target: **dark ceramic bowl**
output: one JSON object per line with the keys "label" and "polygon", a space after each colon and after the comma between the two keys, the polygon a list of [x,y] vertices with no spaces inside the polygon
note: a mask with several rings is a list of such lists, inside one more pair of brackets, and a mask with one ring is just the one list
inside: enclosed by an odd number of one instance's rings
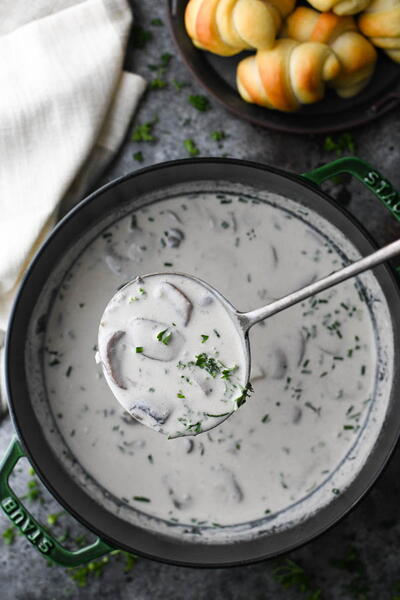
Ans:
{"label": "dark ceramic bowl", "polygon": [[197,49],[186,33],[184,22],[184,11],[189,0],[168,0],[168,16],[171,32],[181,56],[199,83],[227,109],[237,116],[263,128],[300,134],[316,134],[343,131],[371,122],[400,105],[400,66],[388,58],[383,52],[379,50],[379,57],[375,72],[369,84],[360,94],[348,99],[339,98],[332,90],[328,90],[325,98],[321,101],[303,108],[294,113],[283,113],[275,110],[271,110],[243,101],[236,88],[235,77],[237,63],[248,53],[244,53],[231,57],[222,57]]}

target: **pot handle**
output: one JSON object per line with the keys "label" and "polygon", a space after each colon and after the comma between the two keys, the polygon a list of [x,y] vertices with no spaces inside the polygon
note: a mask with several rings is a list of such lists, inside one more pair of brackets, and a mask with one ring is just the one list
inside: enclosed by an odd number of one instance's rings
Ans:
{"label": "pot handle", "polygon": [[14,493],[9,484],[9,478],[16,464],[25,454],[18,439],[14,436],[0,464],[0,505],[3,512],[12,522],[30,543],[41,553],[53,562],[65,567],[75,567],[91,561],[115,550],[99,537],[93,544],[75,551],[67,550],[52,536],[48,530],[37,522]]}
{"label": "pot handle", "polygon": [[317,185],[334,176],[344,173],[348,173],[354,176],[362,183],[384,204],[397,220],[400,220],[400,193],[394,189],[391,183],[374,168],[366,162],[357,157],[344,157],[317,168],[309,172],[301,174],[301,177]]}

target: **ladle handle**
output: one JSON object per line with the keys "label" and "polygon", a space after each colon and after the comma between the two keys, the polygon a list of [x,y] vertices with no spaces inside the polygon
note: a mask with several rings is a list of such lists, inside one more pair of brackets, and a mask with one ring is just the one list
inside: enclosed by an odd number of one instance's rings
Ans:
{"label": "ladle handle", "polygon": [[400,254],[400,239],[375,252],[313,283],[271,303],[265,306],[246,313],[240,313],[239,317],[245,329],[248,329],[256,323],[265,319],[318,293],[328,289],[333,286],[370,269]]}

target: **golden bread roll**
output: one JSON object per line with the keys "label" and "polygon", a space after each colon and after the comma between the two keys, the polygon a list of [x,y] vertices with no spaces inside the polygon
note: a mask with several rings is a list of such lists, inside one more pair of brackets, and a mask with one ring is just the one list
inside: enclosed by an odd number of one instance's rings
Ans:
{"label": "golden bread roll", "polygon": [[341,65],[341,72],[330,83],[340,97],[352,97],[361,91],[368,83],[375,69],[377,54],[373,46],[357,29],[357,26],[352,16],[338,16],[331,12],[322,13],[306,7],[298,7],[287,19],[281,34],[299,42],[314,41],[328,44],[335,53]]}
{"label": "golden bread roll", "polygon": [[304,104],[314,103],[323,98],[325,89],[325,83],[337,77],[340,71],[340,64],[334,52],[325,44],[317,42],[309,42],[301,43],[288,39],[282,39],[277,41],[272,49],[258,51],[255,55],[245,58],[239,63],[237,71],[237,85],[240,94],[245,101],[270,108],[288,112],[297,110]]}
{"label": "golden bread roll", "polygon": [[371,0],[308,0],[309,4],[321,12],[325,12],[332,11],[336,14],[341,16],[344,15],[352,15],[358,13],[362,11],[370,4]]}
{"label": "golden bread roll", "polygon": [[384,49],[387,54],[396,62],[400,62],[400,0],[372,0],[367,10],[359,17],[358,24],[361,31],[365,36],[369,37],[372,43],[376,46]]}
{"label": "golden bread roll", "polygon": [[190,0],[185,10],[185,26],[188,34],[196,46],[219,55],[230,56],[247,49],[271,48],[274,43],[283,18],[293,10],[296,0]]}

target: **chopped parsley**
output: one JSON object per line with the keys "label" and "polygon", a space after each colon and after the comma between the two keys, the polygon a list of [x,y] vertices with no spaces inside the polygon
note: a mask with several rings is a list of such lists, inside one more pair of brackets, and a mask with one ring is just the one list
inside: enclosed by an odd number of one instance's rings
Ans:
{"label": "chopped parsley", "polygon": [[195,365],[200,368],[205,369],[214,379],[221,372],[221,368],[217,361],[212,357],[209,356],[205,353],[201,353],[194,358],[196,358]]}
{"label": "chopped parsley", "polygon": [[217,418],[226,416],[230,414],[229,412],[225,412],[227,413],[217,414],[204,413],[205,416]]}
{"label": "chopped parsley", "polygon": [[43,500],[41,491],[38,486],[38,482],[34,479],[32,479],[27,482],[27,492],[23,497],[23,499],[27,499],[32,501]]}
{"label": "chopped parsley", "polygon": [[85,587],[89,584],[89,579],[93,577],[99,577],[102,575],[105,568],[115,556],[117,561],[122,555],[125,559],[124,573],[127,573],[132,570],[137,560],[137,556],[121,550],[114,550],[109,555],[88,563],[86,565],[70,569],[69,571],[71,579],[80,587]]}
{"label": "chopped parsley", "polygon": [[139,142],[152,142],[156,140],[155,136],[152,133],[155,122],[154,120],[143,124],[136,126],[132,134],[132,141]]}
{"label": "chopped parsley", "polygon": [[147,67],[152,71],[156,71],[157,73],[156,77],[151,81],[149,85],[150,89],[163,89],[168,85],[167,81],[163,78],[173,56],[170,52],[166,52],[161,55],[159,64],[151,64]]}
{"label": "chopped parsley", "polygon": [[165,68],[170,65],[169,64],[174,55],[170,54],[172,53],[166,52],[162,54],[161,57],[160,64],[161,62],[161,67]]}
{"label": "chopped parsley", "polygon": [[352,576],[349,582],[343,585],[343,591],[346,596],[347,597],[363,599],[370,598],[370,594],[368,574],[365,566],[360,557],[359,552],[355,546],[349,546],[343,558],[336,559],[331,561],[332,566],[347,572]]}
{"label": "chopped parsley", "polygon": [[201,334],[202,342],[203,343],[205,343],[209,338],[209,336],[204,334]]}
{"label": "chopped parsley", "polygon": [[152,40],[152,34],[150,31],[143,29],[140,25],[135,25],[132,29],[132,46],[135,48],[143,49],[146,45],[148,41]]}
{"label": "chopped parsley", "polygon": [[269,415],[270,414],[267,414],[261,419],[262,423],[267,423],[271,421],[271,419]]}
{"label": "chopped parsley", "polygon": [[135,348],[135,352],[138,353],[143,353],[144,348],[140,346],[139,346]]}
{"label": "chopped parsley", "polygon": [[237,368],[239,367],[235,366],[231,368],[226,368],[222,369],[221,376],[222,379],[229,379],[233,373],[237,370]]}
{"label": "chopped parsley", "polygon": [[273,570],[272,575],[274,580],[282,585],[285,590],[291,588],[304,594],[307,593],[307,600],[321,600],[321,589],[313,589],[312,581],[310,577],[301,566],[290,559],[288,558],[280,561],[280,564]]}
{"label": "chopped parsley", "polygon": [[164,330],[159,332],[156,337],[158,341],[163,343],[164,345],[168,345],[172,337],[172,332],[169,332],[168,329],[166,329]]}
{"label": "chopped parsley", "polygon": [[196,144],[193,139],[189,138],[184,140],[183,144],[189,155],[193,156],[197,156],[200,152]]}
{"label": "chopped parsley", "polygon": [[186,397],[182,392],[178,392],[177,395],[178,398],[185,399]]}
{"label": "chopped parsley", "polygon": [[48,525],[53,526],[57,524],[59,519],[64,513],[64,511],[59,511],[61,512],[49,514],[47,517],[47,521]]}
{"label": "chopped parsley", "polygon": [[6,545],[11,545],[15,542],[16,530],[14,526],[7,528],[2,534],[2,536],[3,540]]}
{"label": "chopped parsley", "polygon": [[249,395],[254,391],[252,386],[250,382],[248,382],[248,384],[244,387],[241,395],[235,400],[238,408],[240,408],[246,401]]}
{"label": "chopped parsley", "polygon": [[189,425],[187,428],[187,430],[193,430],[194,433],[200,433],[201,431],[201,422],[197,422],[197,423]]}
{"label": "chopped parsley", "polygon": [[133,499],[134,500],[136,501],[149,503],[152,501],[148,498],[143,496],[134,496]]}
{"label": "chopped parsley", "polygon": [[167,87],[168,83],[160,76],[156,76],[149,84],[149,88],[153,90],[162,89],[166,87]]}
{"label": "chopped parsley", "polygon": [[345,132],[335,139],[331,136],[327,136],[324,141],[324,151],[335,152],[337,156],[341,156],[345,152],[352,154],[356,154],[356,144],[352,134],[348,132]]}
{"label": "chopped parsley", "polygon": [[187,86],[187,83],[185,82],[181,82],[175,79],[173,79],[172,82],[175,88],[179,91],[183,89],[183,88]]}
{"label": "chopped parsley", "polygon": [[208,98],[203,95],[190,95],[188,98],[188,102],[195,108],[200,112],[204,112],[208,111],[211,107],[211,105],[208,99]]}
{"label": "chopped parsley", "polygon": [[210,136],[212,140],[216,141],[217,142],[223,141],[226,137],[226,133],[222,130],[218,130],[211,132]]}

